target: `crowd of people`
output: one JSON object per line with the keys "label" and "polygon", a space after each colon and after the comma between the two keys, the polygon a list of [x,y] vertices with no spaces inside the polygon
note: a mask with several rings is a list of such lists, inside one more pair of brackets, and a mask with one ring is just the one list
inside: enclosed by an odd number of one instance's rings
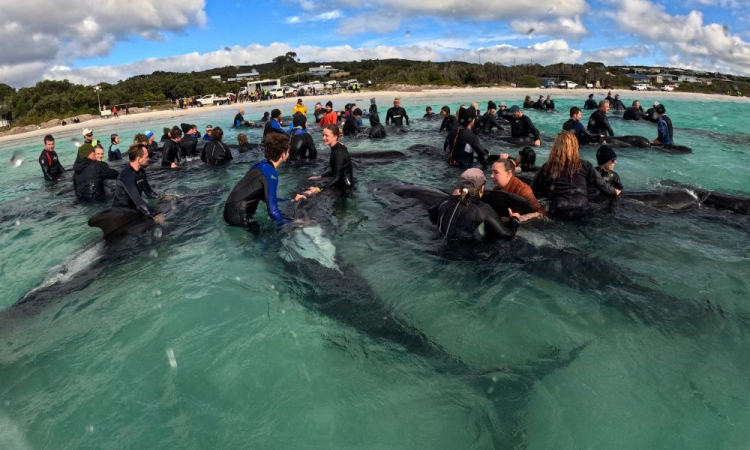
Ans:
{"label": "crowd of people", "polygon": [[[486,113],[481,114],[477,103],[461,105],[454,116],[446,105],[436,114],[427,106],[423,120],[443,117],[439,130],[447,132],[443,147],[448,164],[463,169],[457,190],[428,210],[441,235],[451,239],[471,238],[480,227],[486,237],[512,238],[521,223],[542,217],[577,218],[589,213],[591,197],[617,197],[624,187],[615,169],[617,155],[606,139],[615,135],[609,123],[610,100],[604,99],[597,103],[585,127],[581,122],[583,111],[577,107],[570,108],[570,115],[552,144],[548,160],[538,168],[534,146],[541,146],[541,134],[521,107],[488,101]],[[146,170],[150,162],[158,161],[164,169],[174,169],[197,158],[210,166],[220,166],[233,160],[232,150],[224,141],[224,129],[207,125],[202,136],[196,125],[183,123],[180,127],[164,128],[160,146],[152,130],[137,134],[126,152],[119,151],[120,136],[112,133],[106,155],[109,162],[127,158],[127,162],[119,172],[104,162],[105,150],[89,127],[82,131],[83,141],[78,147],[73,169],[74,190],[79,199],[98,199],[105,196],[105,180],[115,180],[113,207],[135,209],[159,221],[158,216],[142,197],[159,197],[149,185]],[[223,210],[227,224],[256,229],[258,224],[254,216],[260,201],[266,203],[268,215],[275,223],[289,222],[278,206],[279,165],[289,160],[315,159],[319,152],[308,128],[307,109],[302,98],[294,105],[291,123],[283,124],[281,109],[274,109],[257,122],[263,126],[262,142],[265,159],[255,164],[230,192]],[[386,137],[386,125],[395,129],[410,125],[409,115],[397,97],[386,113],[385,126],[380,123],[377,101],[373,98],[366,113],[354,103],[347,103],[342,111],[334,110],[332,102],[314,104],[312,115],[321,132],[323,145],[330,149],[328,171],[308,178],[309,186],[289,200],[307,199],[329,190],[348,197],[356,186],[350,152],[341,141],[342,136]],[[673,141],[673,129],[664,106],[655,102],[653,110],[644,112],[636,100],[629,109],[622,108],[626,120],[656,120],[659,134],[653,143],[670,145]],[[484,202],[486,179],[484,171],[475,167],[475,160],[485,169],[491,164],[491,178],[494,183],[493,191],[505,192],[521,199],[527,207],[523,214],[513,210],[497,211]],[[39,161],[45,180],[57,180],[65,171],[56,152],[54,136],[46,135]],[[509,139],[526,139],[529,144],[515,158],[506,153],[492,155],[482,142],[486,136],[501,135],[506,127]],[[595,166],[579,156],[580,145],[598,143]],[[554,109],[554,103],[549,96],[532,104],[528,96],[523,105],[536,109]],[[239,109],[231,126],[239,128],[252,124],[244,118],[245,109]],[[239,153],[254,149],[243,132],[237,136]],[[593,99],[590,95],[583,109],[591,109]],[[366,115],[371,126],[366,130],[362,122]],[[614,96],[614,105],[622,105],[619,96]]]}

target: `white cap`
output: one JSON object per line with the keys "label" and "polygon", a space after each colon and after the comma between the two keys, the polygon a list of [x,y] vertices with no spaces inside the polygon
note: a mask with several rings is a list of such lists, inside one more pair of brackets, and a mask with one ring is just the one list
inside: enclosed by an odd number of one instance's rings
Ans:
{"label": "white cap", "polygon": [[655,107],[659,106],[659,102],[657,101],[655,101],[653,105]]}
{"label": "white cap", "polygon": [[93,130],[92,130],[88,128],[84,128],[82,132],[82,135],[85,136],[93,133]]}

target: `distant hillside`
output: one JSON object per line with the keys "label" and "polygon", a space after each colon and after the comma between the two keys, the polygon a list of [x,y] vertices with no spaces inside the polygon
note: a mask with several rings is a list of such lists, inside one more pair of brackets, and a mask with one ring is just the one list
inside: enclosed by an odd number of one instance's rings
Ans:
{"label": "distant hillside", "polygon": [[[637,73],[641,76],[649,76],[656,87],[673,82],[658,82],[662,74],[689,79],[694,82],[681,82],[678,90],[720,94],[745,95],[750,92],[749,78],[718,74],[696,73],[677,69],[636,67],[608,67],[601,63],[538,65],[540,64],[506,66],[493,63],[477,64],[462,62],[423,62],[393,59],[385,60],[366,60],[354,62],[296,63],[294,53],[275,57],[273,62],[250,66],[231,66],[198,72],[184,73],[155,72],[149,75],[139,75],[113,84],[101,83],[99,94],[101,105],[130,104],[134,106],[165,104],[179,98],[214,93],[237,92],[244,83],[225,83],[210,78],[218,75],[224,80],[255,69],[265,78],[283,78],[283,82],[308,81],[312,77],[300,74],[323,63],[347,72],[361,82],[372,81],[374,89],[385,89],[391,85],[404,85],[483,86],[516,84],[521,87],[537,87],[542,78],[571,80],[583,86],[586,81],[625,90],[635,82],[628,74]],[[98,114],[97,92],[90,86],[77,85],[66,81],[43,81],[32,87],[17,90],[0,83],[0,114],[5,118],[12,117],[14,126],[39,123],[54,119],[86,114]]]}

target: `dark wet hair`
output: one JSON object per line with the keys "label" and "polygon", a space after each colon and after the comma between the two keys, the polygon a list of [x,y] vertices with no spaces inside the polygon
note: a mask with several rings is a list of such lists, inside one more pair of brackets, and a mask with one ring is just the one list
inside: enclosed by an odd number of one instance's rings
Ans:
{"label": "dark wet hair", "polygon": [[581,109],[578,107],[572,107],[570,110],[570,115],[571,117],[581,112]]}
{"label": "dark wet hair", "polygon": [[285,134],[278,133],[269,133],[264,140],[264,156],[269,161],[276,161],[280,160],[283,154],[289,151],[289,141]]}
{"label": "dark wet hair", "polygon": [[134,136],[133,143],[148,143],[148,139],[145,134],[141,133],[139,133]]}
{"label": "dark wet hair", "polygon": [[136,161],[139,158],[143,156],[143,151],[147,151],[146,145],[142,143],[133,143],[129,148],[127,152],[128,156],[130,162]]}
{"label": "dark wet hair", "polygon": [[167,136],[169,136],[170,132],[170,128],[164,127],[163,130],[163,134]]}
{"label": "dark wet hair", "polygon": [[432,111],[432,107],[431,106],[427,106],[426,108],[426,112],[428,111]]}
{"label": "dark wet hair", "polygon": [[53,142],[55,141],[54,137],[50,134],[47,134],[44,138],[44,143],[46,144],[48,142]]}
{"label": "dark wet hair", "polygon": [[450,107],[448,106],[444,106],[441,108],[441,112],[445,111],[447,115],[449,115],[451,114]]}
{"label": "dark wet hair", "polygon": [[113,134],[110,136],[111,142],[112,143],[114,143],[116,138],[118,137],[118,134]]}
{"label": "dark wet hair", "polygon": [[183,133],[181,129],[178,127],[176,126],[172,128],[169,134],[171,139],[175,139],[181,137],[182,137]]}
{"label": "dark wet hair", "polygon": [[223,138],[223,132],[222,128],[217,126],[218,127],[213,128],[213,134],[212,132],[213,140],[215,140],[221,142]]}
{"label": "dark wet hair", "polygon": [[248,144],[248,140],[247,136],[243,133],[239,133],[241,134],[238,134],[237,139],[239,145],[243,145]]}
{"label": "dark wet hair", "polygon": [[337,138],[341,136],[341,131],[337,125],[335,124],[328,124],[324,129],[324,130],[328,130],[332,132]]}

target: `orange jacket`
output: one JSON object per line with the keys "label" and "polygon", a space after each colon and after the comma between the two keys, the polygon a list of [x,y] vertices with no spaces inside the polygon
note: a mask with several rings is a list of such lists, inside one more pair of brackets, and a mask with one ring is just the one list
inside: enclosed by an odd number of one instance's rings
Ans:
{"label": "orange jacket", "polygon": [[335,111],[331,111],[330,113],[326,113],[323,117],[319,124],[319,126],[324,127],[331,124],[337,124],[338,118],[338,117]]}

